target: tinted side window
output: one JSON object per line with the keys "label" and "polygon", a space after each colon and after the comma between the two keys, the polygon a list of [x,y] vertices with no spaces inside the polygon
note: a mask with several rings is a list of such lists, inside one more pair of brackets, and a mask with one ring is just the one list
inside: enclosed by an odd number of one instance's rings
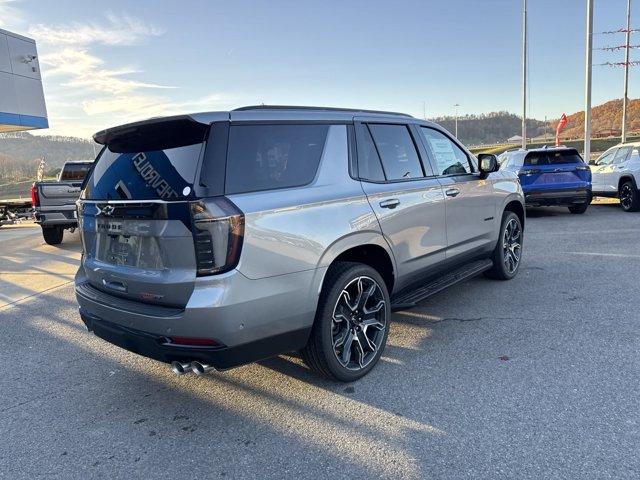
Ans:
{"label": "tinted side window", "polygon": [[231,125],[229,135],[225,191],[230,194],[301,186],[310,183],[315,177],[323,150],[329,125]]}
{"label": "tinted side window", "polygon": [[402,125],[374,124],[370,124],[369,128],[380,155],[387,180],[393,180],[417,178],[421,178],[424,176],[418,155],[414,144],[410,134],[406,126]]}
{"label": "tinted side window", "polygon": [[612,150],[608,152],[606,152],[596,161],[596,165],[608,165],[613,161],[614,155],[615,154],[617,150]]}
{"label": "tinted side window", "polygon": [[628,157],[632,149],[632,147],[620,147],[616,153],[613,159],[613,163],[620,163],[626,160]]}
{"label": "tinted side window", "polygon": [[424,137],[426,146],[430,151],[431,156],[435,161],[438,175],[451,175],[473,173],[467,155],[459,146],[454,143],[444,134],[434,129],[426,127],[421,127],[420,129]]}
{"label": "tinted side window", "polygon": [[360,125],[359,137],[360,143],[358,146],[358,171],[360,178],[365,180],[380,181],[384,181],[385,177],[377,150],[370,133],[366,125]]}

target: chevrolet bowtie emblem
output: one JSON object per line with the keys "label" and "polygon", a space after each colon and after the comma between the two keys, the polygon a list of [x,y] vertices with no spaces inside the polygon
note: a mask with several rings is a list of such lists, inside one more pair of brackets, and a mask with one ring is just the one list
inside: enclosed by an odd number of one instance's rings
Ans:
{"label": "chevrolet bowtie emblem", "polygon": [[102,208],[98,207],[99,213],[97,214],[101,215],[108,216],[112,215],[115,209],[112,205],[107,205],[103,207]]}

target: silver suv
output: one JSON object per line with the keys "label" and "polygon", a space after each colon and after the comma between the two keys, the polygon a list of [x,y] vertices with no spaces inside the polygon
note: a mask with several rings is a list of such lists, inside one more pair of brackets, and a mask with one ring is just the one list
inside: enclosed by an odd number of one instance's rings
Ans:
{"label": "silver suv", "polygon": [[637,182],[640,178],[640,157],[639,153],[640,142],[615,145],[603,153],[596,161],[591,164],[592,178],[592,187],[594,195],[619,198],[621,207],[627,212],[640,211],[640,193]]}
{"label": "silver suv", "polygon": [[77,207],[84,254],[74,283],[81,316],[88,329],[105,340],[142,355],[169,363],[177,374],[229,368],[282,353],[299,350],[309,366],[320,373],[343,382],[360,378],[373,368],[383,352],[389,330],[392,309],[407,308],[450,285],[483,272],[495,279],[510,279],[516,275],[521,259],[525,217],[523,194],[516,174],[498,171],[494,155],[481,155],[479,161],[442,127],[404,114],[328,108],[257,106],[230,111],[159,118],[100,131],[93,138],[104,146],[86,181]]}

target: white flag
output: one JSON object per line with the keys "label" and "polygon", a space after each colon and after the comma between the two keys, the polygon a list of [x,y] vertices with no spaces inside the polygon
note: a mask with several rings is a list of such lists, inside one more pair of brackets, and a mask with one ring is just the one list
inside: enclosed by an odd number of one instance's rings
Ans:
{"label": "white flag", "polygon": [[45,157],[43,156],[39,164],[37,171],[36,181],[42,181],[44,173],[45,165],[46,164]]}

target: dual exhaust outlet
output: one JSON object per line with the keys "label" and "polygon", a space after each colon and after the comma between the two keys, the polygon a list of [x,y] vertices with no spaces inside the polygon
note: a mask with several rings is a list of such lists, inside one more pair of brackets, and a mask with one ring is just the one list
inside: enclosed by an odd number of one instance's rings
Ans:
{"label": "dual exhaust outlet", "polygon": [[173,372],[177,375],[183,375],[192,372],[197,375],[202,376],[210,372],[216,371],[214,366],[195,361],[188,363],[184,363],[176,361],[171,362],[171,368]]}

